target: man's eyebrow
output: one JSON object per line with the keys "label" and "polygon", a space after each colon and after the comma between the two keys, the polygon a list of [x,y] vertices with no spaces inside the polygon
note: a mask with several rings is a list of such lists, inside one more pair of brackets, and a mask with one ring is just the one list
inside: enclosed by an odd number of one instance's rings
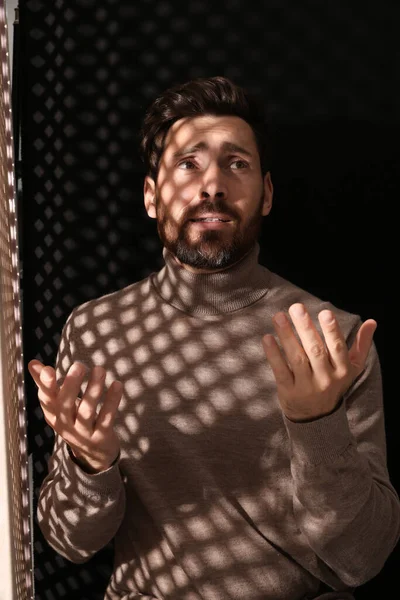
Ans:
{"label": "man's eyebrow", "polygon": [[208,149],[208,145],[204,142],[199,142],[199,143],[193,146],[188,146],[174,152],[173,154],[173,158],[175,159],[185,155],[188,154],[194,153],[198,151],[203,151],[207,149]]}
{"label": "man's eyebrow", "polygon": [[[209,148],[208,144],[205,142],[200,142],[193,146],[188,146],[174,152],[172,156],[173,159],[176,159],[188,154],[194,153],[198,151],[203,151]],[[237,144],[230,142],[225,142],[221,145],[224,151],[236,152],[252,157],[252,153],[241,146]]]}
{"label": "man's eyebrow", "polygon": [[250,157],[252,157],[252,153],[241,146],[238,145],[234,143],[228,142],[224,142],[222,146],[224,150],[234,152],[241,153],[246,155]]}

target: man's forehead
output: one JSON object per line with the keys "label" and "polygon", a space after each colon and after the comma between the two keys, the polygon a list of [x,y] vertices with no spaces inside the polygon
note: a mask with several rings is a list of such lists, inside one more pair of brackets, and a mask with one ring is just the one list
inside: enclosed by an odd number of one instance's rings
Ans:
{"label": "man's forehead", "polygon": [[192,118],[184,118],[174,123],[168,132],[165,142],[164,150],[169,152],[173,152],[182,147],[189,145],[194,145],[207,139],[212,140],[214,139],[222,145],[224,141],[236,142],[241,145],[250,145],[255,146],[255,140],[253,131],[246,121],[236,116],[221,116],[205,115]]}

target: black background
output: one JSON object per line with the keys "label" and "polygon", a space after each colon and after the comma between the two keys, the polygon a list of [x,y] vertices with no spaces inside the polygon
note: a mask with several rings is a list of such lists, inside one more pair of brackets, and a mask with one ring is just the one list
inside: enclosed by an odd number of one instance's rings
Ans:
{"label": "black background", "polygon": [[[396,66],[398,55],[394,40],[395,13],[384,3],[322,2],[318,0],[253,2],[248,0],[180,2],[147,0],[84,0],[48,2],[33,0],[20,2],[22,117],[22,194],[20,204],[24,351],[26,363],[34,357],[54,365],[62,326],[74,306],[140,280],[161,267],[161,248],[154,223],[144,211],[142,188],[144,174],[138,153],[138,133],[145,110],[156,95],[171,85],[199,76],[225,75],[262,97],[268,119],[273,153],[271,173],[275,189],[274,206],[262,229],[260,262],[300,286],[346,310],[378,321],[375,339],[383,372],[389,470],[393,484],[400,491],[400,472],[396,460],[400,449],[397,431],[397,396],[385,365],[385,348],[394,346],[395,323],[384,323],[388,315],[387,292],[395,285],[384,269],[392,262],[386,242],[392,212],[399,196],[397,145],[400,131]],[[111,567],[112,550],[109,546],[84,565],[73,565],[56,554],[46,543],[34,523],[36,600],[53,600],[75,596],[82,600],[101,600]],[[45,425],[30,376],[26,371],[29,447],[33,456],[35,504],[53,442],[51,430]],[[381,573],[356,591],[356,599],[382,598],[399,565],[399,548],[395,549]]]}

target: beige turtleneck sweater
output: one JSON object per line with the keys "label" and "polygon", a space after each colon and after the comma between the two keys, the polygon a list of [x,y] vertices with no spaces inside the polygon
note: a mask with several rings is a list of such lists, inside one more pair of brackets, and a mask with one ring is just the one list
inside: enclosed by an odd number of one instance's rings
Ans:
{"label": "beige turtleneck sweater", "polygon": [[[158,273],[111,294],[90,301],[74,309],[64,326],[56,366],[59,384],[73,361],[81,361],[89,368],[101,364],[107,371],[106,385],[119,378],[125,387],[116,426],[121,443],[120,460],[107,471],[93,475],[85,473],[71,458],[65,443],[57,438],[39,500],[38,519],[46,539],[61,555],[74,562],[83,562],[115,538],[115,566],[105,597],[109,600],[156,598],[164,600],[296,600],[322,597],[342,600],[352,597],[350,589],[377,575],[399,538],[400,504],[387,472],[380,364],[374,345],[370,352],[366,368],[345,395],[339,408],[330,415],[308,423],[294,423],[284,417],[279,406],[274,378],[261,345],[262,335],[273,332],[272,315],[296,302],[304,302],[320,332],[317,315],[324,307],[334,310],[350,346],[361,323],[359,316],[344,311],[300,289],[258,263],[258,242],[244,259],[224,272],[194,275],[181,267],[164,248],[165,267]],[[331,587],[336,593],[322,593]]]}

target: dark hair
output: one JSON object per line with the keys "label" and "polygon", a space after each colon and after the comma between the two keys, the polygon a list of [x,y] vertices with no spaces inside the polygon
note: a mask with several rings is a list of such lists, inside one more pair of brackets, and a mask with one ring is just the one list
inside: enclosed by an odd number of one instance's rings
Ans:
{"label": "dark hair", "polygon": [[165,138],[169,129],[174,123],[182,118],[206,115],[235,116],[240,117],[250,125],[254,132],[260,157],[261,167],[263,175],[267,172],[269,163],[266,141],[264,115],[258,100],[226,77],[218,76],[209,78],[197,78],[186,83],[173,86],[160,95],[150,106],[146,112],[140,134],[140,150],[147,174],[156,181],[158,173],[160,159],[164,149]]}

